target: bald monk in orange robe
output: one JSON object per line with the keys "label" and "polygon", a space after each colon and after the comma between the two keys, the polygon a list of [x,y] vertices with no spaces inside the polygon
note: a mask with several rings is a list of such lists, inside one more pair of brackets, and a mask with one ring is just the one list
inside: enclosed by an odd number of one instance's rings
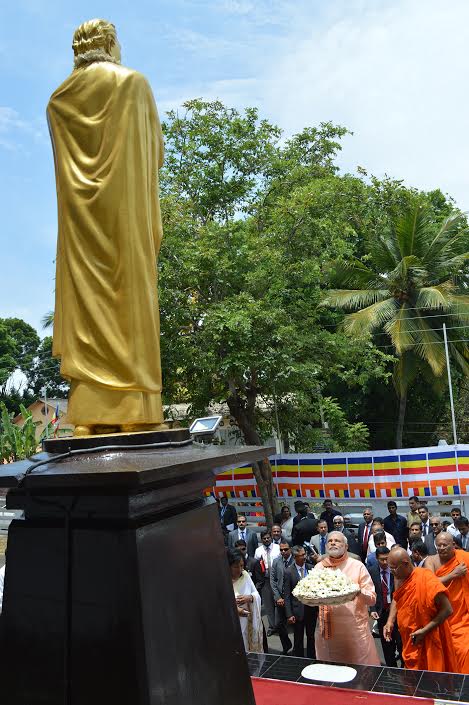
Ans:
{"label": "bald monk in orange robe", "polygon": [[426,566],[433,571],[447,589],[453,610],[453,613],[449,619],[456,657],[458,663],[457,672],[469,674],[469,553],[454,548],[453,536],[447,532],[440,532],[435,539],[437,554],[427,559]]}
{"label": "bald monk in orange robe", "polygon": [[397,616],[399,628],[403,644],[402,654],[406,669],[412,669],[446,672],[456,672],[457,662],[448,618],[453,613],[447,590],[431,571],[424,568],[414,568],[406,550],[394,547],[389,554],[388,565],[394,577],[395,589],[388,620],[383,630],[384,639],[390,640],[395,621]]}

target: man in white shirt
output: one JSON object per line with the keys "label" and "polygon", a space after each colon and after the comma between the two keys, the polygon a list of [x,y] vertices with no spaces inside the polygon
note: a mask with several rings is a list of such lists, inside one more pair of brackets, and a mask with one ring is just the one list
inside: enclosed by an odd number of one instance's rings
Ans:
{"label": "man in white shirt", "polygon": [[460,518],[462,514],[460,508],[456,507],[452,507],[450,512],[452,520],[452,523],[447,527],[447,531],[454,536],[459,536],[460,533],[456,525],[456,521]]}
{"label": "man in white shirt", "polygon": [[261,598],[264,609],[268,619],[269,627],[267,632],[267,636],[271,636],[275,631],[275,603],[272,589],[270,581],[270,575],[274,559],[280,556],[280,549],[278,544],[273,543],[270,530],[264,530],[261,534],[261,544],[256,550],[254,556],[261,563],[261,569],[265,579],[261,589]]}
{"label": "man in white shirt", "polygon": [[368,543],[367,555],[376,551],[373,535],[378,531],[384,531],[386,538],[386,546],[390,551],[392,547],[396,542],[393,536],[384,530],[384,521],[381,517],[377,517],[373,519],[371,531],[373,531]]}

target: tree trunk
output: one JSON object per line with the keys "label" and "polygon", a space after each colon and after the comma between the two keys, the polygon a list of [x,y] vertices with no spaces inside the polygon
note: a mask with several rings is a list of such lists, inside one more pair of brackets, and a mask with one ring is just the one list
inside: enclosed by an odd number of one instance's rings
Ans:
{"label": "tree trunk", "polygon": [[400,394],[399,400],[399,407],[397,427],[396,436],[396,448],[401,449],[403,446],[403,435],[405,416],[407,397],[407,389]]}
{"label": "tree trunk", "polygon": [[[271,464],[267,457],[262,460],[252,464],[253,472],[261,497],[267,526],[271,527],[274,522],[274,516],[279,510],[275,487],[273,481]],[[227,401],[231,414],[235,419],[243,435],[244,440],[247,445],[262,445],[260,437],[255,426],[254,420],[245,408],[245,404],[236,393],[232,393]]]}

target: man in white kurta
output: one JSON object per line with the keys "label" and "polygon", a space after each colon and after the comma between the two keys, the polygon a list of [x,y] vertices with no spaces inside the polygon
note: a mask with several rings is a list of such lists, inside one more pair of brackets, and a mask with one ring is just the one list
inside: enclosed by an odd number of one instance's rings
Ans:
{"label": "man in white kurta", "polygon": [[369,625],[368,607],[375,604],[376,596],[373,582],[365,566],[359,560],[348,557],[346,537],[340,532],[331,532],[328,536],[326,558],[315,566],[314,570],[339,569],[360,587],[360,593],[353,600],[341,605],[320,607],[315,636],[316,659],[325,661],[367,665],[381,665]]}

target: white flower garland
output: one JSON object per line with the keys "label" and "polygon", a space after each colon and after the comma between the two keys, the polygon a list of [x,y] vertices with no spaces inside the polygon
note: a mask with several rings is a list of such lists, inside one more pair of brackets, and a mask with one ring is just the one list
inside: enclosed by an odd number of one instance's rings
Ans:
{"label": "white flower garland", "polygon": [[355,583],[339,569],[330,569],[327,568],[319,570],[312,570],[306,577],[299,581],[292,593],[295,597],[301,601],[318,601],[318,603],[329,600],[332,598],[337,599],[344,598],[344,601],[352,595],[360,591],[359,586]]}

